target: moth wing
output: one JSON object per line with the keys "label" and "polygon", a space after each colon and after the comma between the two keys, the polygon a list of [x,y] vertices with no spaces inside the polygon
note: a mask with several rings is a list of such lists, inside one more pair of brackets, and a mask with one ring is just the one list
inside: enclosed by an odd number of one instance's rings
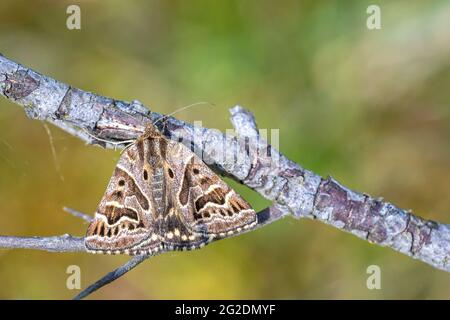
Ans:
{"label": "moth wing", "polygon": [[166,154],[166,162],[168,166],[176,168],[178,170],[172,170],[175,174],[172,180],[175,182],[169,189],[171,200],[174,204],[175,211],[181,213],[185,224],[193,233],[205,236],[210,240],[216,237],[223,237],[238,233],[255,226],[257,222],[257,215],[250,205],[239,195],[232,189],[199,158],[196,154],[180,143],[169,141],[168,149],[173,149]]}
{"label": "moth wing", "polygon": [[136,161],[137,149],[136,145],[132,145],[122,154],[118,164],[115,169],[104,195],[99,205],[94,218],[88,228],[85,240],[86,248],[90,251],[104,253],[124,253],[134,255],[138,254],[155,252],[161,249],[161,240],[158,234],[151,213],[151,203],[139,186],[135,177],[135,173],[139,165],[138,161]]}

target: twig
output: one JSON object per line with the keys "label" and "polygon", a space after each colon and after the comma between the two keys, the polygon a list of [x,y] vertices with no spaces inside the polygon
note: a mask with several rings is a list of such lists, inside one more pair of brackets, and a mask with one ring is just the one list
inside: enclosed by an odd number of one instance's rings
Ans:
{"label": "twig", "polygon": [[0,236],[0,248],[9,249],[15,249],[19,248],[24,249],[31,249],[48,251],[53,252],[87,252],[84,243],[84,238],[78,237],[74,237],[70,235],[66,234],[61,236],[43,237],[27,237],[5,236]]}
{"label": "twig", "polygon": [[[450,225],[422,219],[387,202],[348,189],[330,177],[325,179],[288,159],[259,136],[255,120],[252,114],[239,106],[231,108],[232,122],[239,137],[231,137],[223,134],[217,130],[193,126],[171,117],[157,123],[162,132],[171,139],[178,140],[190,147],[208,164],[220,173],[234,178],[273,202],[278,218],[290,214],[297,218],[309,217],[353,234],[367,241],[390,248],[427,263],[436,268],[450,272]],[[130,102],[119,101],[104,97],[69,86],[20,65],[0,55],[0,94],[19,105],[23,106],[27,116],[33,119],[45,120],[91,144],[96,143],[106,147],[114,147],[116,143],[108,143],[104,141],[122,141],[136,138],[144,129],[147,122],[155,122],[163,116],[150,110],[137,101]],[[13,239],[9,239],[9,248],[14,247]],[[98,137],[103,140],[95,140],[92,136]],[[267,219],[270,223],[276,220]]]}
{"label": "twig", "polygon": [[106,285],[117,279],[122,276],[150,257],[149,255],[139,255],[141,256],[136,256],[131,259],[126,263],[113,271],[107,274],[99,280],[85,289],[76,296],[73,300],[80,300],[84,298]]}
{"label": "twig", "polygon": [[65,207],[64,206],[63,210],[69,213],[74,216],[84,220],[85,221],[90,223],[93,219],[90,215],[86,214],[71,208]]}

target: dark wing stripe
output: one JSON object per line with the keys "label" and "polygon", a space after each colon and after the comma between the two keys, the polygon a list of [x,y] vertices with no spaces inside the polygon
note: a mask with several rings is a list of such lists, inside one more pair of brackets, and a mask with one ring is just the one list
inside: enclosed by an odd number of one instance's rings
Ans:
{"label": "dark wing stripe", "polygon": [[142,161],[144,160],[144,145],[142,140],[140,139],[138,139],[136,143],[136,146],[138,153],[139,160]]}
{"label": "dark wing stripe", "polygon": [[147,199],[140,189],[137,185],[134,179],[127,174],[128,173],[118,167],[116,167],[115,172],[114,174],[118,176],[118,177],[122,177],[127,183],[126,188],[126,196],[135,196],[138,201],[140,205],[144,210],[148,210],[149,208],[149,203]]}
{"label": "dark wing stripe", "polygon": [[208,203],[212,203],[218,205],[224,205],[225,203],[225,198],[226,194],[223,189],[219,187],[212,190],[211,192],[204,195],[199,198],[195,201],[195,207],[197,212],[201,211]]}
{"label": "dark wing stripe", "polygon": [[123,217],[125,216],[137,222],[139,222],[139,219],[137,214],[133,209],[127,208],[122,208],[111,205],[110,206],[106,206],[105,211],[104,213],[100,212],[98,213],[105,215],[108,221],[108,224],[113,225]]}
{"label": "dark wing stripe", "polygon": [[181,188],[179,194],[179,200],[182,206],[185,206],[188,202],[189,195],[190,181],[189,175],[188,174],[186,169],[185,172],[185,173],[182,179],[182,183]]}
{"label": "dark wing stripe", "polygon": [[160,138],[162,139],[159,139],[159,149],[161,157],[165,160],[166,158],[167,142],[164,138]]}

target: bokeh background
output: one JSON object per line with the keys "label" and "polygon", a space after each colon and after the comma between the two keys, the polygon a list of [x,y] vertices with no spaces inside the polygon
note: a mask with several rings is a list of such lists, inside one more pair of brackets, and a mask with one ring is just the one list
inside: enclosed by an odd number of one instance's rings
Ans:
{"label": "bokeh background", "polygon": [[[200,101],[208,101],[217,105],[191,108],[178,114],[179,118],[189,121],[201,120],[205,126],[223,129],[230,128],[228,108],[239,103],[252,110],[261,128],[280,129],[280,148],[289,158],[324,176],[329,174],[351,188],[384,198],[404,208],[410,208],[423,217],[450,223],[450,5],[447,1],[375,1],[381,7],[382,30],[369,31],[366,26],[367,8],[373,1],[81,1],[1,0],[0,5],[0,52],[10,58],[45,74],[80,88],[123,100],[139,100],[159,112],[168,113],[180,107]],[[318,222],[288,218],[256,231],[215,243],[201,250],[187,253],[168,253],[149,260],[127,275],[92,296],[99,299],[193,299],[197,298],[246,299],[272,298],[277,299],[379,299],[450,299],[450,275],[388,249],[378,247]],[[50,137],[42,122],[28,120],[21,108],[1,97],[0,102],[0,235],[54,235],[66,233],[83,235],[87,226],[61,210],[64,205],[89,213],[95,211],[120,153],[89,146],[49,125]],[[70,265],[81,266],[83,288],[126,261],[127,257],[80,254],[58,254],[26,250],[0,250],[0,298],[68,299],[78,292],[66,289],[66,268]],[[382,290],[368,290],[366,268],[374,263],[382,269]],[[70,3],[81,6],[81,30],[68,30],[66,8]],[[269,204],[252,191],[235,186],[258,210]],[[50,135],[55,145],[55,158],[51,152]]]}

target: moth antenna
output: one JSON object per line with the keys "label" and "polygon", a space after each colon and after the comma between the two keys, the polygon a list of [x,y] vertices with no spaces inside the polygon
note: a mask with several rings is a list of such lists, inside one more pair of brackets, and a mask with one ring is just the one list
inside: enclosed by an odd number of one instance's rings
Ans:
{"label": "moth antenna", "polygon": [[92,134],[87,130],[84,128],[81,129],[88,135],[94,139],[98,141],[101,141],[110,144],[114,145],[114,150],[116,150],[116,147],[119,145],[124,144],[128,146],[135,142],[135,140],[132,140],[114,141],[109,140],[100,138]]}
{"label": "moth antenna", "polygon": [[[135,140],[129,140],[124,142],[128,143],[120,152],[121,155],[130,147],[137,141]],[[130,141],[132,142],[129,142]]]}
{"label": "moth antenna", "polygon": [[175,114],[179,112],[195,106],[202,105],[208,105],[213,107],[217,106],[213,103],[205,101],[201,101],[201,102],[192,103],[192,104],[182,107],[166,115],[164,115],[159,119],[153,123],[155,125],[160,121]]}

